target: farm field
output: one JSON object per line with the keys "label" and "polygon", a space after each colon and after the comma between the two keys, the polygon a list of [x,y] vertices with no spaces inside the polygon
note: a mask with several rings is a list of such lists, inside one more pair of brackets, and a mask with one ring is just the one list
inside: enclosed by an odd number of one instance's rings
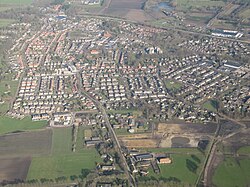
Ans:
{"label": "farm field", "polygon": [[23,158],[0,158],[0,182],[2,178],[3,179],[8,180],[13,180],[16,178],[22,179],[25,180],[26,178],[29,167],[31,160],[31,158],[29,157],[25,157]]}
{"label": "farm field", "polygon": [[8,135],[4,135],[0,136],[0,158],[3,157],[15,157],[41,155],[46,155],[50,154],[51,146],[51,138],[52,132],[50,129],[48,129],[44,130],[31,132],[14,134],[15,133]]}
{"label": "farm field", "polygon": [[[76,151],[74,154],[71,150],[72,146],[72,136],[71,138],[72,128],[58,128],[53,130],[52,150],[51,155],[47,156],[34,157],[32,160],[27,179],[37,179],[44,178],[53,179],[57,177],[64,176],[68,177],[72,175],[79,175],[82,169],[90,169],[90,170],[95,168],[97,162],[101,161],[100,157],[95,148],[84,148],[82,143],[82,147],[78,144]],[[81,138],[77,141],[82,141]],[[80,130],[79,133],[83,133]],[[80,134],[79,137],[82,137]]]}
{"label": "farm field", "polygon": [[194,154],[200,159],[201,163],[197,163],[196,161],[196,164],[198,167],[197,171],[195,173],[190,171],[187,167],[187,159],[192,161],[195,162],[191,157],[190,155],[187,155],[171,154],[172,162],[171,164],[164,165],[166,164],[159,165],[160,169],[160,174],[158,174],[154,173],[152,169],[149,170],[149,177],[153,176],[154,177],[158,179],[161,177],[167,178],[171,177],[175,177],[182,181],[180,182],[187,185],[188,184],[193,185],[197,179],[200,168],[204,159],[204,156],[201,154]]}
{"label": "farm field", "polygon": [[237,159],[230,157],[226,157],[223,162],[219,165],[215,171],[213,178],[213,184],[220,187],[236,187],[234,186],[243,187],[248,186],[250,183],[249,172],[250,174],[250,159]]}
{"label": "farm field", "polygon": [[5,116],[0,116],[0,135],[3,134],[9,133],[17,131],[27,131],[41,129],[45,128],[47,126],[47,122],[45,121],[35,121],[37,122],[31,121],[30,117],[25,117],[25,118],[20,120],[18,119],[12,118]]}

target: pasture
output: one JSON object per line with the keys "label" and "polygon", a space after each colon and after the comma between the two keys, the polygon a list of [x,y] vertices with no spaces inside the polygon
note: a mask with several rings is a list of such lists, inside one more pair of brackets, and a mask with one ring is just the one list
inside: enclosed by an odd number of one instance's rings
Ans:
{"label": "pasture", "polygon": [[[170,164],[159,164],[160,170],[160,174],[157,174],[153,172],[153,169],[150,169],[149,172],[149,177],[152,176],[158,179],[161,177],[167,178],[171,177],[175,177],[182,181],[180,182],[183,184],[189,185],[187,184],[194,185],[195,182],[198,176],[198,174],[201,168],[201,164],[198,163],[196,161],[196,166],[197,164],[198,168],[196,172],[192,172],[187,168],[187,164],[186,163],[187,159],[191,160],[194,162],[195,162],[191,157],[190,155],[174,154],[171,155],[172,163]],[[199,154],[195,154],[201,161],[201,163],[203,162],[204,158],[204,157],[201,153]]]}
{"label": "pasture", "polygon": [[[44,178],[53,179],[57,177],[64,176],[68,177],[72,175],[79,175],[82,169],[89,169],[91,170],[95,168],[96,162],[100,162],[101,159],[95,148],[84,148],[82,138],[78,139],[79,142],[75,153],[71,151],[72,145],[72,135],[71,137],[72,129],[70,128],[53,128],[52,146],[52,150],[51,155],[45,156],[34,157],[32,160],[27,179],[37,179]],[[82,131],[77,132],[82,134],[79,134],[79,138],[80,137],[84,136]],[[78,145],[82,143],[82,146]]]}
{"label": "pasture", "polygon": [[236,187],[234,186],[243,187],[248,186],[250,183],[249,172],[250,174],[250,159],[236,159],[232,157],[226,157],[223,162],[219,164],[214,173],[213,178],[212,180],[214,185],[221,187]]}
{"label": "pasture", "polygon": [[12,118],[5,116],[0,116],[0,135],[13,132],[20,131],[29,131],[33,130],[42,129],[46,127],[47,125],[47,121],[37,121],[35,122],[30,119],[30,117],[26,117],[22,119],[18,119]]}

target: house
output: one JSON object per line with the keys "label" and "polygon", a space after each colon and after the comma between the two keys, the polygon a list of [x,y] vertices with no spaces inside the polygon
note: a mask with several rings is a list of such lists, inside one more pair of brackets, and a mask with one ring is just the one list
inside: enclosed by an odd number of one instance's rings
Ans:
{"label": "house", "polygon": [[142,153],[144,154],[139,154],[134,156],[137,161],[148,160],[152,160],[153,159],[153,155],[150,153]]}
{"label": "house", "polygon": [[165,157],[161,158],[157,158],[157,163],[162,164],[171,164],[172,163],[172,159],[168,157]]}

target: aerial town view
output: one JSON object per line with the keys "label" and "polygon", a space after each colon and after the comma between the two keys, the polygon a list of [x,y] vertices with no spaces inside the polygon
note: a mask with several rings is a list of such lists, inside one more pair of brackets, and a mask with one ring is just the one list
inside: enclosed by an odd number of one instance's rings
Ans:
{"label": "aerial town view", "polygon": [[250,187],[250,0],[0,0],[0,186],[13,187]]}

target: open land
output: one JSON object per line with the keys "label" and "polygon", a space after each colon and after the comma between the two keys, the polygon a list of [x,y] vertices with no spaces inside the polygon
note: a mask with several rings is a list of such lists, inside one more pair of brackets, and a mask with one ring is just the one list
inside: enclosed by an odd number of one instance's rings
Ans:
{"label": "open land", "polygon": [[227,157],[219,164],[219,165],[216,170],[213,177],[213,183],[217,186],[223,187],[227,187],[240,186],[238,187],[248,186],[250,183],[249,175],[250,171],[250,159]]}
{"label": "open land", "polygon": [[[196,179],[197,179],[198,175],[201,165],[197,163],[198,167],[197,171],[196,172],[192,172],[188,170],[186,162],[188,158],[189,159],[192,160],[191,156],[190,155],[172,154],[170,156],[173,162],[172,164],[164,165],[159,165],[160,169],[160,174],[155,174],[152,169],[150,170],[149,171],[149,176],[152,176],[157,178],[164,177],[164,178],[175,177],[181,180],[182,184],[189,185],[190,185],[194,184]],[[204,156],[200,153],[195,155],[201,160],[201,163],[204,159]]]}
{"label": "open land", "polygon": [[31,161],[31,158],[29,157],[21,157],[23,158],[17,157],[19,158],[0,158],[0,181],[1,183],[1,179],[9,180],[10,181],[16,179],[20,179],[25,180],[28,172]]}
{"label": "open land", "polygon": [[28,131],[32,130],[41,129],[45,128],[47,125],[47,121],[36,121],[38,122],[31,121],[30,117],[26,117],[22,119],[17,119],[6,116],[0,116],[0,134],[4,134],[13,132],[24,131]]}
{"label": "open land", "polygon": [[[95,162],[99,162],[100,158],[95,148],[83,148],[83,140],[79,139],[80,142],[82,142],[82,146],[78,146],[78,148],[74,154],[72,151],[72,128],[57,128],[59,129],[53,129],[52,151],[50,156],[42,156],[33,158],[31,164],[28,175],[27,179],[39,179],[43,177],[50,179],[53,179],[57,177],[64,176],[68,177],[72,175],[79,175],[82,169],[89,169],[91,170],[95,168]],[[79,133],[83,133],[80,130]]]}
{"label": "open land", "polygon": [[[8,19],[0,19],[0,28],[3,27],[5,27],[9,25],[15,21],[16,20]],[[0,10],[1,12],[1,8]]]}

